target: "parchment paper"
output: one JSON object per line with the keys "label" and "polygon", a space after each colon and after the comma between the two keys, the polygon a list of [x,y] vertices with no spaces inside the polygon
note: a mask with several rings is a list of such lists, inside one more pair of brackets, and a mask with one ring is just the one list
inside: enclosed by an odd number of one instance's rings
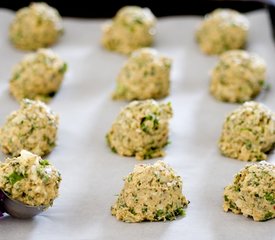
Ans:
{"label": "parchment paper", "polygon": [[[172,143],[166,149],[167,155],[162,159],[170,164],[183,179],[183,192],[190,201],[185,217],[170,222],[130,224],[118,221],[110,213],[110,209],[123,185],[123,177],[133,170],[134,165],[141,163],[133,158],[121,157],[111,152],[105,143],[105,136],[120,109],[128,103],[111,101],[111,93],[115,87],[115,79],[126,57],[106,51],[100,47],[101,26],[105,20],[64,18],[65,33],[60,42],[52,48],[67,61],[69,68],[60,91],[50,103],[50,107],[60,115],[60,126],[58,134],[58,145],[47,158],[61,171],[63,179],[61,184],[60,195],[52,207],[40,215],[30,220],[19,220],[7,216],[0,220],[0,240],[20,240],[38,240],[115,239],[141,239],[145,240],[166,239],[275,239],[274,219],[266,222],[256,222],[243,216],[223,212],[222,206],[223,196],[223,188],[231,182],[235,173],[244,167],[247,163],[227,158],[221,156],[217,148],[217,143],[225,116],[239,105],[218,102],[208,93],[209,81],[209,72],[218,58],[202,55],[194,39],[194,34],[197,24],[201,21],[202,17],[180,16],[159,19],[155,48],[173,59],[171,95],[162,101],[171,101],[175,113],[170,126],[170,139]],[[257,53],[265,59],[268,65],[268,79],[271,89],[262,93],[256,100],[265,103],[275,112],[274,78],[275,74],[275,54],[268,15],[263,9],[247,14],[251,24],[248,46],[248,50]],[[9,42],[7,35],[9,25],[15,13],[1,8],[0,15],[0,120],[1,127],[9,113],[20,106],[9,94],[8,83],[12,68],[27,52],[16,50]],[[275,156],[271,153],[268,161],[275,163]],[[143,161],[152,165],[158,159]],[[4,160],[5,156],[1,154],[0,159]]]}

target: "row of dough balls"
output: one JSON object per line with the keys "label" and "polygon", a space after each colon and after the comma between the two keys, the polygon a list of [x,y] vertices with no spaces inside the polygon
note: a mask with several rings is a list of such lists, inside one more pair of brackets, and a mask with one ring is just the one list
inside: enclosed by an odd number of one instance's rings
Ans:
{"label": "row of dough balls", "polygon": [[56,143],[58,124],[58,115],[51,110],[44,102],[48,102],[58,91],[62,84],[67,68],[66,62],[50,49],[44,48],[56,42],[60,34],[63,30],[61,18],[57,10],[49,6],[45,3],[31,3],[29,7],[25,7],[19,10],[16,15],[10,26],[9,36],[12,42],[17,48],[27,50],[37,50],[27,54],[13,67],[11,76],[9,82],[9,89],[11,94],[20,104],[20,109],[11,113],[4,125],[0,130],[0,143],[2,151],[13,156],[18,156],[23,148],[40,156],[43,156],[51,152]]}
{"label": "row of dough balls", "polygon": [[[35,52],[27,54],[22,60],[14,66],[9,83],[9,89],[11,94],[20,104],[20,109],[11,113],[4,124],[0,129],[0,143],[1,149],[4,153],[13,156],[0,163],[0,189],[10,198],[18,201],[26,206],[34,206],[44,210],[52,206],[53,202],[58,196],[60,183],[62,179],[59,171],[47,160],[43,160],[41,157],[51,152],[55,146],[56,142],[59,118],[44,102],[48,102],[60,88],[68,65],[56,54],[52,50],[43,48],[56,42],[63,31],[63,28],[60,16],[56,10],[43,3],[32,3],[30,6],[19,10],[10,26],[9,37],[14,46],[20,49],[27,50],[38,50]],[[4,213],[0,212],[0,218]],[[15,216],[19,217],[14,211]]]}
{"label": "row of dough balls", "polygon": [[10,94],[21,104],[20,109],[11,113],[4,125],[0,130],[0,143],[2,151],[13,156],[18,156],[23,148],[41,156],[43,156],[51,152],[56,143],[58,124],[58,115],[53,112],[44,102],[48,102],[55,94],[59,89],[63,81],[64,75],[67,70],[67,65],[59,56],[49,49],[39,49],[35,52],[26,54],[20,62],[14,66],[9,83]]}
{"label": "row of dough balls", "polygon": [[[157,20],[149,8],[141,8],[137,6],[127,6],[120,9],[111,21],[105,24],[103,28],[102,44],[106,49],[124,54],[128,54],[140,48],[151,46],[154,41],[154,36],[156,32],[156,26]],[[197,29],[195,37],[202,51],[208,54],[220,54],[226,51],[234,49],[239,49],[244,47],[247,41],[249,26],[249,21],[243,14],[231,9],[217,9],[206,15],[203,21]]]}
{"label": "row of dough balls", "polygon": [[[217,62],[211,71],[210,92],[217,100],[228,102],[240,103],[251,100],[259,94],[265,85],[266,79],[266,62],[258,55],[241,50],[231,50],[222,54]],[[172,60],[169,58],[160,54],[155,50],[151,48],[142,48],[133,52],[129,58],[122,67],[116,79],[116,88],[113,94],[113,99],[128,100],[158,99],[163,98],[169,95],[170,87],[170,75]]]}
{"label": "row of dough balls", "polygon": [[[171,103],[159,103],[154,100],[144,100],[142,101],[132,101],[121,110],[106,136],[108,144],[114,153],[124,156],[134,156],[139,160],[163,156],[164,155],[163,148],[169,143],[168,138],[169,132],[168,123],[173,114]],[[226,156],[244,161],[259,161],[267,159],[267,153],[271,151],[275,145],[275,114],[266,106],[260,103],[251,101],[245,103],[229,114],[223,124],[222,131],[218,145],[221,153]]]}
{"label": "row of dough balls", "polygon": [[[113,99],[118,100],[129,100],[158,99],[163,98],[169,95],[170,85],[170,72],[172,63],[171,59],[160,54],[156,50],[149,48],[143,48],[135,51],[123,65],[116,79],[116,88],[113,94]],[[211,74],[210,91],[217,99],[230,102],[243,102],[249,100],[258,95],[264,86],[266,69],[264,60],[254,54],[250,54],[241,50],[232,50],[221,55],[220,59],[214,67]],[[27,54],[13,69],[10,81],[10,92],[19,101],[24,98],[37,99],[47,102],[60,88],[64,75],[67,70],[67,65],[59,56],[49,49],[40,49],[33,53]]]}
{"label": "row of dough balls", "polygon": [[[163,148],[169,143],[168,139],[169,133],[169,121],[173,114],[171,103],[159,103],[153,100],[145,100],[143,101],[133,101],[122,109],[113,123],[106,136],[107,141],[112,151],[122,156],[134,156],[139,160],[159,157],[164,155]],[[247,102],[229,114],[224,122],[219,142],[219,148],[222,154],[228,157],[238,159],[244,161],[258,161],[267,159],[267,153],[274,148],[275,140],[275,114],[262,104],[255,102]],[[18,156],[23,148],[41,156],[45,155],[51,151],[55,145],[58,126],[58,116],[43,102],[36,100],[22,99],[20,109],[11,113],[4,124],[0,129],[0,143],[2,151],[13,156]]]}
{"label": "row of dough balls", "polygon": [[[124,54],[128,54],[139,48],[151,46],[153,44],[156,31],[156,27],[157,19],[149,8],[143,8],[136,6],[125,6],[120,9],[111,21],[105,24],[103,28],[102,44],[106,49]],[[60,15],[56,9],[42,2],[38,3],[31,3],[30,5],[19,10],[10,26],[9,37],[14,46],[20,49],[27,50],[36,50],[40,48],[44,48],[56,43],[64,31],[62,19]],[[239,49],[245,46],[247,39],[247,35],[249,28],[249,23],[245,16],[234,10],[228,9],[217,9],[211,13],[206,15],[204,20],[197,30],[196,34],[196,38],[202,51],[208,54],[219,54],[232,49]]]}
{"label": "row of dough balls", "polygon": [[[144,48],[153,45],[153,38],[156,32],[156,18],[148,8],[141,8],[137,6],[127,6],[120,9],[112,20],[104,25],[103,29],[102,44],[106,49],[126,54],[133,53],[121,69],[117,79],[117,85],[112,98],[126,100],[159,99],[169,95],[170,85],[170,74],[172,59],[158,54],[156,50]],[[222,54],[218,62],[211,72],[210,93],[218,100],[230,102],[242,102],[250,100],[257,96],[264,86],[266,77],[266,65],[264,60],[255,54],[240,50],[230,50],[244,47],[247,40],[247,35],[249,28],[249,23],[245,16],[232,9],[217,9],[211,13],[207,14],[202,22],[198,27],[196,33],[196,39],[203,52],[210,54]],[[18,48],[32,50],[47,47],[56,42],[63,31],[62,20],[57,10],[44,3],[33,3],[29,6],[19,10],[10,26],[10,31],[9,35],[12,42]],[[42,84],[37,84],[35,91],[47,91],[46,94],[54,94],[60,83],[58,80],[48,82],[51,86],[41,89]],[[16,81],[20,85],[16,84],[11,88],[14,96],[19,99],[26,91],[31,93],[34,89],[20,90],[22,83]],[[14,76],[15,81],[18,75],[16,72]],[[23,88],[27,88],[30,84],[26,84]],[[48,91],[48,87],[54,89]]]}
{"label": "row of dough balls", "polygon": [[[27,7],[22,8],[17,11],[15,17],[10,25],[9,32],[9,37],[13,45],[17,48],[23,50],[35,50],[48,47],[56,43],[63,34],[64,30],[62,19],[58,11],[54,8],[43,2],[32,3]],[[112,21],[104,26],[103,31],[102,43],[105,48],[122,53],[127,54],[139,48],[149,46],[153,43],[153,39],[155,32],[156,18],[148,8],[142,8],[135,6],[127,6],[120,9]]]}
{"label": "row of dough balls", "polygon": [[[158,221],[174,220],[178,216],[184,216],[186,207],[190,203],[182,193],[182,180],[169,165],[162,161],[157,161],[154,165],[142,164],[136,165],[133,171],[129,175],[124,178],[124,185],[116,201],[111,208],[111,213],[119,220],[127,222]],[[231,211],[237,214],[242,214],[247,217],[252,217],[254,221],[265,221],[275,217],[275,210],[274,206],[275,202],[275,165],[262,161],[261,162],[246,166],[235,175],[232,183],[225,187],[223,195],[224,199],[223,204],[224,211]]]}
{"label": "row of dough balls", "polygon": [[217,9],[206,15],[204,19],[197,29],[195,36],[200,48],[204,53],[212,55],[216,54],[220,55],[218,63],[214,67],[211,72],[210,93],[218,100],[228,102],[243,102],[251,100],[258,95],[265,85],[266,77],[266,63],[261,57],[254,53],[250,53],[240,49],[245,47],[248,37],[249,25],[249,21],[243,14],[231,9]]}

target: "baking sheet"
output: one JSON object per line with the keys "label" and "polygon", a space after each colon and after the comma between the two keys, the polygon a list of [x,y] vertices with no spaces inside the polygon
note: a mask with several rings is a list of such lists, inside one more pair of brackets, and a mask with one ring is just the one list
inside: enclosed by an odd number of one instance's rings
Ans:
{"label": "baking sheet", "polygon": [[[60,91],[50,103],[50,107],[60,115],[60,126],[58,136],[58,145],[47,158],[61,171],[63,179],[59,197],[54,203],[53,207],[31,220],[18,220],[8,216],[0,220],[0,240],[27,239],[49,239],[53,240],[72,239],[199,239],[275,239],[275,219],[265,222],[256,222],[243,216],[222,212],[223,188],[232,181],[234,174],[247,164],[246,163],[221,156],[217,148],[217,143],[225,116],[239,105],[218,102],[208,93],[209,79],[209,72],[218,58],[203,55],[194,40],[195,27],[201,21],[201,17],[181,16],[183,17],[168,17],[159,19],[155,48],[173,59],[171,78],[171,95],[162,101],[171,101],[175,113],[170,126],[170,139],[172,143],[166,149],[167,155],[162,159],[170,164],[183,179],[183,192],[190,201],[185,217],[170,222],[130,224],[118,221],[110,213],[110,207],[114,202],[123,185],[122,178],[132,171],[135,164],[141,163],[133,158],[121,157],[111,152],[105,142],[105,136],[120,109],[128,103],[111,101],[111,93],[115,87],[115,79],[126,57],[106,51],[100,47],[101,27],[103,20],[64,18],[65,33],[60,42],[52,48],[67,61],[69,68]],[[265,59],[268,65],[268,80],[272,88],[262,93],[256,100],[266,104],[275,112],[274,73],[275,54],[268,16],[264,9],[247,14],[251,24],[249,36],[248,50],[257,53]],[[14,15],[11,11],[0,9],[0,126],[4,123],[6,116],[12,111],[18,109],[18,103],[9,95],[8,84],[12,66],[20,60],[26,53],[13,48],[7,39],[8,26]],[[271,153],[268,161],[275,163],[275,156]],[[155,159],[142,162],[151,164],[159,159]],[[0,159],[4,159],[5,155],[1,154]]]}

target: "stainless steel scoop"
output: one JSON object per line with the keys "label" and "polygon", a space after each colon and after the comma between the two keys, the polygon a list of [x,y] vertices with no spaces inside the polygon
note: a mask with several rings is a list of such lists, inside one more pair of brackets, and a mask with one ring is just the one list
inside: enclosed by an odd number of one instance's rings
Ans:
{"label": "stainless steel scoop", "polygon": [[12,216],[13,217],[24,219],[31,218],[37,215],[48,208],[49,207],[43,206],[30,206],[22,203],[16,200],[10,198],[5,192],[0,190],[0,217],[5,212]]}

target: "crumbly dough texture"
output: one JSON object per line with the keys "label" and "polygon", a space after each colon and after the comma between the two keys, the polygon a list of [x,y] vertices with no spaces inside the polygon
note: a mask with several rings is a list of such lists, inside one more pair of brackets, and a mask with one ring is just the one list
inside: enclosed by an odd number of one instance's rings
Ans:
{"label": "crumbly dough texture", "polygon": [[34,99],[43,101],[48,102],[55,94],[59,89],[63,80],[65,72],[67,71],[67,64],[56,54],[52,50],[48,49],[40,49],[36,52],[27,54],[13,69],[12,74],[9,85],[11,94],[19,101],[24,98]]}
{"label": "crumbly dough texture", "polygon": [[266,77],[266,64],[264,60],[255,54],[251,54],[245,51],[241,50],[232,50],[226,52],[221,55],[219,61],[213,69],[211,74],[210,93],[217,99],[222,101],[231,102],[242,102],[250,100],[258,95],[262,89],[265,83]]}
{"label": "crumbly dough texture", "polygon": [[202,52],[211,55],[220,54],[228,50],[235,49],[239,49],[244,47],[246,43],[249,27],[249,22],[247,18],[242,14],[234,10],[230,9],[217,9],[207,15],[199,26],[196,32],[196,39]]}
{"label": "crumbly dough texture", "polygon": [[169,94],[170,86],[170,79],[171,59],[163,56],[159,54],[156,50],[148,48],[137,49],[126,62],[122,68],[117,78],[117,84],[116,89],[113,95],[114,100],[115,99],[132,100],[157,99],[165,97]]}
{"label": "crumbly dough texture", "polygon": [[152,45],[154,39],[155,31],[156,19],[150,9],[146,8],[141,8],[137,6],[125,6],[119,10],[111,22],[106,23],[103,27],[103,35],[101,41],[102,45],[107,49],[111,51],[115,51],[124,54],[128,54],[137,49],[142,47],[146,47]]}
{"label": "crumbly dough texture", "polygon": [[9,33],[9,38],[16,48],[24,50],[35,50],[39,48],[47,47],[55,43],[63,33],[63,25],[61,17],[56,9],[51,7],[45,3],[41,2],[42,3],[31,3],[29,7],[25,7],[19,10],[16,14],[10,26]]}
{"label": "crumbly dough texture", "polygon": [[22,100],[20,109],[11,113],[2,128],[0,128],[0,141],[1,149],[5,154],[9,154],[13,156],[18,156],[23,148],[24,149],[28,150],[38,155],[42,156],[52,151],[56,144],[58,125],[59,119],[57,115],[53,112],[42,102],[25,99]]}
{"label": "crumbly dough texture", "polygon": [[139,160],[148,159],[162,156],[166,153],[161,149],[168,144],[168,132],[169,134],[168,124],[169,120],[172,116],[172,108],[170,103],[164,104],[165,103],[160,104],[153,100],[145,100],[143,101],[133,101],[122,109],[106,136],[108,144],[113,151],[123,156],[135,156]]}
{"label": "crumbly dough texture", "polygon": [[241,214],[252,217],[256,221],[264,221],[275,217],[275,165],[262,161],[260,162],[246,167],[236,174],[233,180],[233,183],[225,187],[224,194],[224,200],[223,207],[226,212],[230,210],[231,211],[236,214]]}
{"label": "crumbly dough texture", "polygon": [[274,148],[275,140],[275,115],[267,107],[262,104],[255,102],[250,101],[245,103],[228,115],[223,125],[221,136],[219,142],[219,148],[222,154],[228,157],[238,159],[244,161],[256,161],[265,160],[267,157],[266,153]]}
{"label": "crumbly dough texture", "polygon": [[43,206],[48,207],[52,205],[54,200],[58,195],[58,191],[61,179],[61,176],[57,169],[46,160],[44,160],[40,157],[26,150],[22,150],[20,156],[16,158],[9,158],[4,162],[0,164],[0,188],[13,199],[21,202],[27,205],[34,206]]}
{"label": "crumbly dough texture", "polygon": [[128,175],[124,180],[124,186],[115,203],[111,208],[111,213],[119,220],[126,222],[159,221],[174,220],[179,215],[185,215],[184,208],[189,204],[182,192],[182,180],[180,176],[178,176],[172,168],[162,161],[158,161],[152,165],[140,164],[142,165],[136,165],[133,172]]}

